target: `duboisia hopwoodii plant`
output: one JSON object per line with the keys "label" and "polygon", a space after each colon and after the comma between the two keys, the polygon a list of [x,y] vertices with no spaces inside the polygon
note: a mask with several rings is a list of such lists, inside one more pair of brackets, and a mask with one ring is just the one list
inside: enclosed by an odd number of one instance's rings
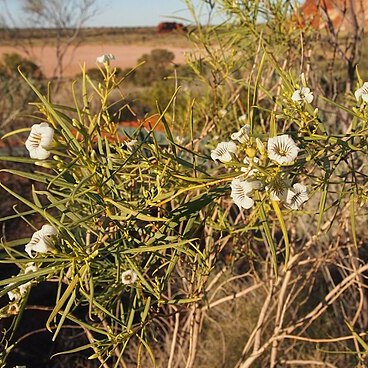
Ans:
{"label": "duboisia hopwoodii plant", "polygon": [[[5,242],[2,249],[17,259],[20,270],[17,275],[1,282],[3,288],[1,295],[7,295],[10,303],[1,310],[3,316],[17,315],[20,319],[29,295],[46,281],[56,285],[57,297],[46,324],[56,339],[67,320],[78,325],[87,332],[91,359],[97,359],[102,363],[109,360],[117,364],[129,343],[141,344],[154,361],[148,340],[156,338],[161,325],[161,319],[179,305],[183,308],[199,300],[205,279],[196,279],[195,274],[208,274],[210,265],[206,263],[194,225],[188,222],[189,218],[196,221],[203,207],[194,208],[186,214],[182,212],[190,198],[175,198],[176,188],[186,184],[185,178],[193,176],[194,169],[191,161],[197,154],[174,144],[171,136],[167,135],[167,143],[158,144],[154,124],[149,132],[138,126],[134,131],[125,131],[110,114],[110,95],[120,90],[124,78],[118,79],[111,63],[115,56],[108,54],[97,58],[96,62],[104,79],[103,83],[95,84],[84,71],[79,89],[81,97],[77,95],[76,84],[72,88],[75,104],[73,108],[53,104],[50,99],[44,96],[25,78],[39,99],[37,106],[39,110],[25,143],[30,158],[17,157],[12,160],[35,166],[32,171],[3,170],[38,183],[32,190],[33,203],[1,183],[2,187],[29,207],[31,219],[35,218],[41,225],[33,225],[33,233],[20,250]],[[166,119],[168,106],[158,108],[159,121],[170,132]],[[76,319],[73,312],[87,307],[88,323],[83,319]],[[92,113],[91,100],[99,99],[98,109]],[[187,222],[186,231],[181,227]]]}
{"label": "duboisia hopwoodii plant", "polygon": [[[0,281],[2,296],[7,295],[9,302],[1,311],[3,316],[14,316],[20,320],[30,294],[45,282],[55,285],[57,294],[45,325],[56,340],[67,321],[76,325],[85,333],[89,343],[79,349],[88,350],[90,359],[97,359],[102,366],[124,366],[122,360],[131,347],[136,347],[138,362],[145,353],[154,361],[152,343],[164,344],[164,336],[171,325],[175,339],[180,335],[181,348],[188,353],[187,366],[194,365],[195,345],[204,313],[219,302],[213,300],[223,285],[211,290],[227,269],[217,266],[220,255],[229,241],[232,247],[244,237],[263,241],[263,250],[269,255],[265,263],[266,275],[257,287],[271,290],[266,299],[264,311],[280,283],[287,289],[287,281],[301,254],[290,245],[288,226],[284,219],[295,219],[300,214],[317,215],[320,228],[326,208],[330,182],[340,161],[348,160],[353,151],[366,153],[366,128],[365,123],[366,85],[362,83],[355,93],[357,103],[353,133],[330,134],[324,129],[318,109],[312,107],[316,97],[302,75],[302,85],[296,85],[283,74],[282,94],[276,99],[274,110],[265,109],[270,116],[268,130],[262,129],[249,119],[248,113],[236,116],[239,124],[221,143],[203,142],[196,151],[193,137],[174,140],[169,112],[178,94],[178,89],[167,106],[157,106],[158,118],[145,133],[141,127],[133,131],[122,130],[112,112],[110,98],[112,93],[121,92],[121,100],[125,102],[122,90],[124,78],[119,79],[112,65],[114,55],[108,54],[97,58],[96,62],[104,79],[103,83],[94,83],[84,70],[79,85],[73,83],[72,92],[75,103],[73,107],[54,104],[50,96],[45,97],[25,78],[38,98],[36,120],[25,143],[30,158],[14,157],[6,159],[33,165],[34,171],[7,169],[3,171],[34,181],[31,201],[1,183],[2,187],[30,208],[4,219],[25,218],[33,229],[31,237],[17,242],[2,242],[2,259],[17,265],[18,270],[13,276]],[[281,328],[284,296],[280,292],[274,341],[297,328],[320,312],[298,319],[287,331]],[[165,143],[158,143],[155,129],[160,122],[165,130]],[[220,109],[212,118],[231,119],[228,109]],[[360,186],[356,197],[364,204],[367,188]],[[349,195],[354,206],[353,184],[340,196]],[[168,361],[173,361],[177,347],[172,343]],[[249,354],[244,367],[251,366],[255,355]],[[257,323],[254,335],[264,327],[263,323]],[[94,112],[91,102],[98,99],[98,107]],[[283,129],[277,125],[276,118],[283,123]],[[322,198],[316,205],[315,195]],[[260,343],[253,343],[256,351]]]}

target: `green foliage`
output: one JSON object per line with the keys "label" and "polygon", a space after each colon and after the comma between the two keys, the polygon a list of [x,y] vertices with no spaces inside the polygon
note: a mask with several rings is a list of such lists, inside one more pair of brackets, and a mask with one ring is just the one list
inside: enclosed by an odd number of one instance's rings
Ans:
{"label": "green foliage", "polygon": [[[153,134],[132,147],[123,145],[124,140],[129,142],[130,138],[121,136],[115,124],[109,117],[109,96],[113,90],[119,87],[119,80],[107,65],[106,71],[100,70],[104,76],[104,84],[96,85],[85,73],[81,82],[83,86],[89,85],[101,99],[101,109],[97,115],[89,115],[89,98],[84,95],[83,105],[76,104],[73,108],[53,105],[26,79],[40,100],[38,104],[40,112],[55,130],[55,144],[52,159],[44,162],[32,160],[33,164],[54,169],[50,172],[2,170],[43,184],[43,189],[33,190],[33,203],[2,184],[3,188],[30,207],[29,215],[40,214],[47,223],[58,229],[56,252],[54,256],[38,257],[35,261],[39,271],[33,273],[31,279],[41,281],[43,275],[48,275],[46,280],[59,277],[59,293],[53,310],[47,323],[47,327],[55,326],[54,339],[65,321],[69,320],[98,334],[88,347],[92,347],[96,356],[102,361],[118,350],[123,354],[130,340],[142,341],[149,352],[147,338],[156,338],[157,323],[166,313],[169,305],[185,306],[198,300],[203,292],[203,277],[209,273],[211,266],[204,257],[205,250],[200,239],[200,214],[209,201],[190,201],[187,194],[175,195],[178,189],[187,186],[187,178],[195,176],[198,168],[192,164],[198,155],[182,148],[171,142],[171,148],[158,145]],[[108,328],[102,326],[89,326],[72,316],[82,304],[88,306],[89,316],[102,322],[107,318],[113,324]],[[132,270],[139,277],[133,286],[124,286],[121,277],[125,270]],[[22,271],[26,258],[8,243],[2,248],[18,260]],[[3,290],[2,295],[31,277],[19,276],[11,278],[12,285]],[[172,100],[160,114],[163,121]],[[219,188],[212,194],[214,199],[223,193]],[[1,285],[8,285],[9,279],[0,281]],[[172,197],[171,202],[164,206],[159,203],[168,201]],[[74,118],[66,116],[68,110]],[[63,283],[68,287],[63,292]],[[138,137],[138,130],[132,138]]]}
{"label": "green foliage", "polygon": [[[219,341],[214,331],[224,338],[215,348],[217,361],[241,368],[307,364],[336,366],[363,363],[366,355],[365,276],[368,269],[364,247],[366,237],[367,199],[368,110],[364,88],[361,97],[346,93],[343,104],[324,96],[320,78],[303,64],[304,53],[315,41],[313,30],[301,28],[293,18],[293,3],[289,1],[236,2],[228,0],[208,1],[210,9],[222,11],[226,21],[219,26],[194,26],[189,36],[201,52],[188,62],[193,72],[184,67],[182,76],[171,67],[172,54],[160,49],[144,57],[144,64],[119,76],[108,61],[90,75],[84,71],[72,86],[73,106],[54,104],[52,96],[43,94],[23,73],[24,78],[37,97],[34,119],[42,124],[32,127],[26,146],[33,158],[0,157],[4,161],[16,161],[37,169],[6,169],[1,172],[28,179],[37,185],[32,188],[32,198],[27,198],[1,182],[1,187],[29,208],[6,217],[2,221],[22,218],[36,231],[31,238],[2,242],[0,261],[18,266],[18,275],[0,280],[0,296],[13,298],[0,312],[7,318],[16,313],[14,327],[20,322],[30,292],[52,282],[58,290],[45,326],[57,340],[68,323],[77,324],[83,331],[89,342],[69,352],[85,351],[103,367],[148,366],[206,367],[212,364],[204,341]],[[117,124],[117,117],[135,110],[123,90],[130,80],[151,87],[136,96],[147,102],[148,112],[159,116],[149,128],[141,126],[131,133]],[[330,113],[345,115],[345,124],[331,125]],[[45,122],[53,129],[52,144],[46,144]],[[55,230],[47,237],[36,218]],[[165,132],[163,142],[158,141],[154,130],[160,126]],[[30,252],[38,269],[29,272]],[[268,21],[259,25],[259,17]],[[6,135],[22,134],[23,130]],[[358,78],[358,88],[364,81]]]}

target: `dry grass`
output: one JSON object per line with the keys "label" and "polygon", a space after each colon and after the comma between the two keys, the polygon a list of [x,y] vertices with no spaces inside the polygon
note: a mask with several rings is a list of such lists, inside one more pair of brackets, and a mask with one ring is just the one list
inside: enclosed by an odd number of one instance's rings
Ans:
{"label": "dry grass", "polygon": [[[176,31],[165,33],[157,33],[156,27],[135,27],[129,28],[121,27],[107,28],[85,28],[81,30],[81,34],[79,39],[83,40],[83,43],[90,44],[96,44],[107,43],[113,45],[132,45],[139,46],[144,45],[164,47],[166,46],[187,47],[191,47],[191,44],[188,40],[184,31]],[[51,29],[0,29],[0,39],[2,39],[2,46],[12,46],[16,43],[27,42],[31,41],[34,46],[49,45],[53,44],[55,37],[55,31]]]}

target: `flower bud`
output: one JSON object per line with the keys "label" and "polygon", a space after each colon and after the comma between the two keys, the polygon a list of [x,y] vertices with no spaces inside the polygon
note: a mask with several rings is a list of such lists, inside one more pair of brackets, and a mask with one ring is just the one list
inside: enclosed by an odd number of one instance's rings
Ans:
{"label": "flower bud", "polygon": [[51,161],[36,161],[35,164],[37,166],[43,167],[49,169],[55,168],[56,167],[56,163]]}
{"label": "flower bud", "polygon": [[248,148],[247,148],[245,152],[246,152],[246,154],[249,158],[253,158],[255,157],[257,152],[255,148],[251,147],[250,147]]}
{"label": "flower bud", "polygon": [[262,154],[260,155],[266,155],[266,150],[264,145],[260,139],[258,138],[256,138],[256,142],[258,151]]}

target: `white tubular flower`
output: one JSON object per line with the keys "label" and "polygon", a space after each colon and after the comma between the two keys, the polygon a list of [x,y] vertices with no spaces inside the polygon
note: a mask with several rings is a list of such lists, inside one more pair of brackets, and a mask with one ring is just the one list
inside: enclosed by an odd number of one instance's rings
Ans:
{"label": "white tubular flower", "polygon": [[224,163],[229,162],[232,160],[232,154],[235,154],[237,148],[235,143],[231,141],[227,142],[223,142],[219,143],[215,149],[211,151],[211,157],[214,161],[218,160]]}
{"label": "white tubular flower", "polygon": [[[15,300],[19,300],[20,299],[20,295],[18,290],[17,288],[7,293],[10,300],[11,301]],[[12,284],[9,284],[10,287],[13,283],[10,283]]]}
{"label": "white tubular flower", "polygon": [[41,229],[33,234],[30,242],[25,246],[25,250],[30,257],[33,258],[39,253],[45,253],[50,252],[54,250],[53,242],[53,238],[57,233],[56,229],[52,226],[48,224],[43,225]]}
{"label": "white tubular flower", "polygon": [[289,164],[293,162],[296,158],[298,154],[299,150],[298,146],[295,143],[292,138],[288,135],[281,135],[273,138],[269,138],[267,148],[269,158],[274,161],[281,165],[285,164]]}
{"label": "white tubular flower", "polygon": [[311,103],[313,100],[314,99],[313,92],[311,92],[310,88],[306,87],[302,87],[301,89],[294,91],[293,95],[292,96],[292,100],[296,102],[300,102],[305,101],[309,103]]}
{"label": "white tubular flower", "polygon": [[29,263],[28,262],[24,271],[24,274],[26,274],[38,271],[38,266],[37,266],[32,262]]}
{"label": "white tubular flower", "polygon": [[[11,301],[16,300],[20,300],[22,296],[24,296],[29,288],[31,284],[31,281],[28,281],[17,288],[13,290],[8,292],[8,296]],[[28,263],[23,273],[21,274],[26,274],[30,273],[35,272],[39,269],[38,268],[34,263]],[[13,284],[12,282],[9,286]]]}
{"label": "white tubular flower", "polygon": [[132,284],[136,282],[138,276],[137,275],[133,270],[128,270],[126,271],[125,271],[121,274],[122,282],[124,285],[128,285]]}
{"label": "white tubular flower", "polygon": [[[37,271],[38,269],[38,267],[33,263],[28,263],[24,271],[24,274],[32,273]],[[19,291],[22,296],[26,293],[31,284],[31,281],[29,281],[19,286]]]}
{"label": "white tubular flower", "polygon": [[31,158],[43,160],[46,159],[50,156],[50,152],[46,149],[51,145],[53,138],[54,132],[53,128],[48,125],[50,124],[44,123],[36,124],[32,126],[30,134],[25,143],[26,148],[29,152]]}
{"label": "white tubular flower", "polygon": [[102,64],[106,64],[110,63],[111,60],[115,60],[115,56],[111,54],[105,54],[103,55],[102,55],[96,58],[96,62]]}
{"label": "white tubular flower", "polygon": [[287,193],[286,204],[290,209],[296,210],[300,208],[303,204],[305,202],[309,199],[307,192],[307,189],[303,184],[297,183],[293,185],[293,188],[288,189]]}
{"label": "white tubular flower", "polygon": [[256,189],[260,189],[261,185],[260,181],[244,181],[238,178],[234,178],[231,183],[231,197],[234,201],[234,202],[239,208],[250,209],[254,204],[254,200],[248,196]]}
{"label": "white tubular flower", "polygon": [[[30,285],[30,282],[28,282],[24,284],[19,286],[19,287],[12,290],[7,293],[10,300],[11,301],[19,302],[22,298],[26,293]],[[12,282],[9,286],[13,284]]]}
{"label": "white tubular flower", "polygon": [[365,102],[368,102],[368,82],[365,82],[361,88],[358,88],[355,92],[355,97],[359,102],[360,98]]}
{"label": "white tubular flower", "polygon": [[[19,287],[12,290],[7,293],[10,300],[11,301],[19,302],[28,290],[31,284],[31,282],[28,282],[24,284],[19,286]],[[13,284],[8,284],[11,285]]]}
{"label": "white tubular flower", "polygon": [[233,140],[237,140],[241,143],[247,143],[245,142],[249,141],[250,125],[247,124],[243,126],[239,131],[232,134],[231,135],[231,139]]}

